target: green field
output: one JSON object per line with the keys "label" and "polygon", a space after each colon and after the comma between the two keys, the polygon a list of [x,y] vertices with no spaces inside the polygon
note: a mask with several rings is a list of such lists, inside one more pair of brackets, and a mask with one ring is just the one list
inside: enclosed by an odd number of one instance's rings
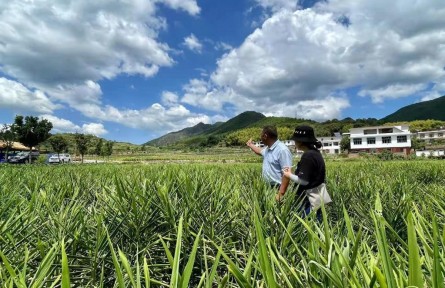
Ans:
{"label": "green field", "polygon": [[290,192],[281,206],[274,202],[274,193],[261,182],[261,163],[223,163],[225,158],[199,163],[101,164],[46,166],[42,165],[0,166],[0,287],[261,287],[444,287],[445,249],[445,161],[388,161],[327,162],[328,187],[334,202],[325,209],[322,223],[312,218],[301,219],[296,212],[298,203]]}

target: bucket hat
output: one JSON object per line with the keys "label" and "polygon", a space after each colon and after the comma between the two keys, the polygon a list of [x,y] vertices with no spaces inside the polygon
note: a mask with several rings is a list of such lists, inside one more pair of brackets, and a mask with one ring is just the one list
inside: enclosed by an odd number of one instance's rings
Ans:
{"label": "bucket hat", "polygon": [[318,141],[315,137],[313,128],[309,126],[303,125],[296,127],[292,137],[291,138],[292,140],[307,143],[315,143]]}

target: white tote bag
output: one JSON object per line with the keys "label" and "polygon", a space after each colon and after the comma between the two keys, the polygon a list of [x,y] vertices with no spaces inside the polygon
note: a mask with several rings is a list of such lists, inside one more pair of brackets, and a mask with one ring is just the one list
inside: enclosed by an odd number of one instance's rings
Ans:
{"label": "white tote bag", "polygon": [[318,209],[322,205],[322,201],[325,205],[333,201],[332,200],[327,190],[326,185],[327,184],[323,183],[318,186],[317,187],[305,190],[306,195],[307,195],[311,205],[311,209],[314,210]]}

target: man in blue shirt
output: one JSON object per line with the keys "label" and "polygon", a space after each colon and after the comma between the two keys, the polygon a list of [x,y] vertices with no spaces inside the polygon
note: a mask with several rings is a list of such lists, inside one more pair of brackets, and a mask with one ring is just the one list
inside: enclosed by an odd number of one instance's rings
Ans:
{"label": "man in blue shirt", "polygon": [[285,193],[289,184],[289,179],[283,175],[283,169],[286,167],[292,167],[292,155],[288,147],[278,140],[278,133],[276,127],[272,126],[265,126],[262,131],[260,137],[261,141],[267,146],[265,148],[257,147],[254,144],[251,138],[246,144],[257,154],[263,157],[262,175],[264,179],[270,186],[278,189],[279,191],[276,196],[276,200],[280,200]]}

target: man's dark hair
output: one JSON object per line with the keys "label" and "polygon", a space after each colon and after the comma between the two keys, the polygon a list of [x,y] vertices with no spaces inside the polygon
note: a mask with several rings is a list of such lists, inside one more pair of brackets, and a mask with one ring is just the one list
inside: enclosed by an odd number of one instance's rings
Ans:
{"label": "man's dark hair", "polygon": [[263,129],[263,133],[269,135],[267,136],[274,140],[278,139],[278,135],[277,128],[274,126],[264,126]]}

